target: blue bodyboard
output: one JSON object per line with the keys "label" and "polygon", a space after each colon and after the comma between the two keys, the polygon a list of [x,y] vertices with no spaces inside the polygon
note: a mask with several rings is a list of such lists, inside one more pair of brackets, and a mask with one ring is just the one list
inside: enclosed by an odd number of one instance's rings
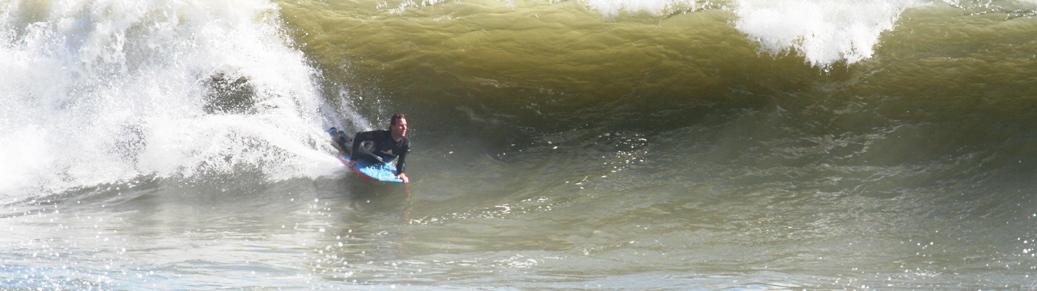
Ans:
{"label": "blue bodyboard", "polygon": [[348,155],[337,155],[338,159],[352,171],[353,173],[362,178],[375,181],[394,183],[402,183],[403,181],[396,176],[396,165],[377,162],[371,162],[360,160],[352,161]]}

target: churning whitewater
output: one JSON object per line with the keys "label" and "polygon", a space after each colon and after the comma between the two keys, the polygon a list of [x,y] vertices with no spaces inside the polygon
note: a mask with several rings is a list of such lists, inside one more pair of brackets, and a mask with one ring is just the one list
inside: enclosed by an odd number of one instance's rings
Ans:
{"label": "churning whitewater", "polygon": [[249,2],[216,4],[157,1],[143,3],[115,1],[6,1],[3,16],[3,63],[6,69],[0,82],[4,95],[2,138],[3,179],[0,186],[7,199],[49,193],[59,193],[72,188],[132,180],[142,176],[194,176],[200,173],[232,173],[242,166],[253,167],[273,177],[290,177],[327,170],[326,160],[316,144],[323,144],[319,75],[282,34],[275,4]]}
{"label": "churning whitewater", "polygon": [[[211,289],[216,288],[405,289],[849,289],[1032,289],[1037,287],[1037,83],[1037,1],[874,1],[756,0],[418,1],[178,1],[0,0],[0,189],[0,289]],[[387,128],[390,115],[405,112],[410,126],[407,185],[380,185],[354,177],[336,158],[325,129],[333,126],[351,132]]]}

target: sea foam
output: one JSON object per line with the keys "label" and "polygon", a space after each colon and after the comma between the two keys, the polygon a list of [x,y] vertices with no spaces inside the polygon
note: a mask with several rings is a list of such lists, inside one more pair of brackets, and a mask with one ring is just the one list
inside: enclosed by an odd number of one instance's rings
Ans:
{"label": "sea foam", "polygon": [[729,5],[720,5],[711,1],[699,2],[692,0],[586,0],[587,6],[605,17],[612,17],[624,13],[645,13],[663,16],[681,9],[695,11],[704,7],[717,7],[732,11],[736,18],[733,25],[750,38],[760,43],[764,50],[773,53],[795,51],[801,53],[813,66],[826,67],[836,62],[843,61],[850,64],[862,61],[871,57],[882,33],[893,29],[900,14],[906,9],[924,4],[920,1],[910,0],[865,1],[837,0],[737,0]]}
{"label": "sea foam", "polygon": [[168,176],[189,176],[204,172],[232,172],[235,167],[251,165],[275,179],[321,172],[334,165],[334,160],[321,152],[324,120],[317,73],[306,62],[302,53],[292,47],[280,28],[277,5],[264,1],[16,1],[6,2],[0,20],[0,112],[0,194],[1,198],[32,192],[53,192],[81,186],[116,182],[145,175]]}
{"label": "sea foam", "polygon": [[622,12],[635,13],[664,14],[672,11],[672,10],[681,8],[694,10],[698,6],[696,0],[587,0],[586,2],[589,7],[601,14],[607,17],[614,17]]}
{"label": "sea foam", "polygon": [[903,11],[921,3],[911,0],[879,1],[818,0],[738,0],[735,10],[737,17],[735,24],[736,28],[760,43],[765,50],[776,53],[792,50],[800,52],[811,65],[825,67],[839,61],[844,61],[849,64],[856,63],[871,57],[882,33],[893,29],[897,19]]}

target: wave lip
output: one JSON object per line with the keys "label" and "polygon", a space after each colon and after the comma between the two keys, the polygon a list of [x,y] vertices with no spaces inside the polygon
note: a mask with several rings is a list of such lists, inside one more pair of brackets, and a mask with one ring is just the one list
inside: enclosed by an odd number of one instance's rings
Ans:
{"label": "wave lip", "polygon": [[849,64],[855,63],[871,57],[882,33],[893,29],[900,14],[906,9],[920,5],[917,1],[911,0],[877,1],[860,1],[838,0],[831,1],[805,0],[738,0],[735,12],[738,18],[735,23],[736,28],[757,41],[769,52],[778,53],[794,49],[802,53],[808,62],[814,66],[825,67],[842,60]]}

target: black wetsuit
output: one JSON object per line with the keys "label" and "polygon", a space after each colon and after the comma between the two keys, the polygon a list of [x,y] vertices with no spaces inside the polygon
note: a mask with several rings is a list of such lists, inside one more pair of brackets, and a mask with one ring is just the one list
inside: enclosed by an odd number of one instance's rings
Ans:
{"label": "black wetsuit", "polygon": [[[409,141],[405,136],[397,143],[392,137],[390,131],[386,130],[376,130],[374,131],[360,132],[356,134],[353,140],[352,151],[354,159],[363,159],[372,162],[390,163],[393,159],[397,160],[396,167],[397,169],[396,174],[398,175],[405,172],[405,160],[406,156],[409,151]],[[374,142],[369,152],[361,145],[366,141]]]}

